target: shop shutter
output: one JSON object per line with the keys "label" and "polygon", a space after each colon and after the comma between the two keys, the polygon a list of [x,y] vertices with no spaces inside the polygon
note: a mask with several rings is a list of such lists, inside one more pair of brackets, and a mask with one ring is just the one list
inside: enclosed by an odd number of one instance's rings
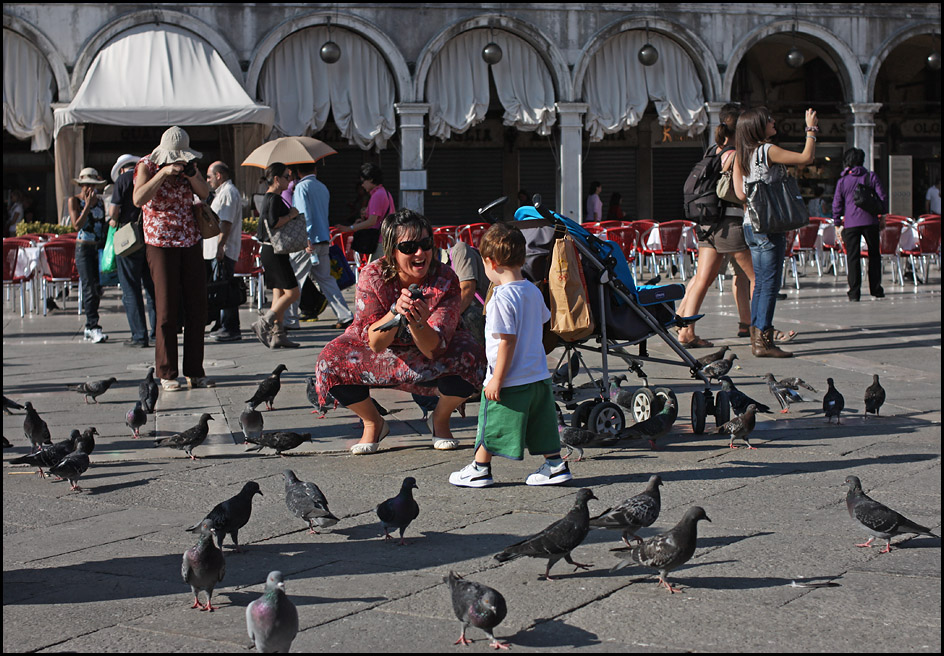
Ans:
{"label": "shop shutter", "polygon": [[[519,150],[519,188],[528,191],[530,201],[534,194],[541,194],[543,206],[557,210],[557,191],[559,183],[558,166],[554,152],[548,147],[523,149]],[[511,195],[507,206],[513,209],[517,207],[516,197]]]}
{"label": "shop shutter", "polygon": [[583,173],[583,197],[581,201],[582,215],[586,210],[586,197],[590,193],[589,186],[592,181],[599,181],[602,185],[603,219],[605,220],[608,212],[611,195],[615,192],[622,194],[621,206],[627,220],[638,219],[637,198],[637,182],[636,167],[637,149],[633,148],[605,147],[591,148],[584,159]]}
{"label": "shop shutter", "polygon": [[460,225],[479,222],[478,208],[502,195],[502,150],[498,148],[452,148],[439,146],[432,150],[426,165],[427,175],[427,188],[424,200],[424,213],[433,225]]}
{"label": "shop shutter", "polygon": [[700,148],[656,148],[652,150],[653,192],[653,219],[659,221],[685,219],[682,196],[684,184],[692,168],[704,156],[704,150]]}

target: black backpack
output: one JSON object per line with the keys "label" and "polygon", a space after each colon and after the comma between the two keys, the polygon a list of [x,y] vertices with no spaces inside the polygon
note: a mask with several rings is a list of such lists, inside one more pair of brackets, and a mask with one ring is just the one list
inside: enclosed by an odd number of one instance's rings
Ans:
{"label": "black backpack", "polygon": [[723,214],[723,205],[716,192],[717,184],[721,176],[723,153],[734,149],[729,147],[717,153],[717,146],[711,146],[705,153],[704,157],[693,167],[686,180],[683,187],[683,207],[686,218],[702,225],[715,223],[720,220]]}
{"label": "black backpack", "polygon": [[884,213],[884,205],[871,184],[870,176],[866,176],[863,182],[857,184],[854,190],[853,201],[856,206],[871,215],[877,217]]}

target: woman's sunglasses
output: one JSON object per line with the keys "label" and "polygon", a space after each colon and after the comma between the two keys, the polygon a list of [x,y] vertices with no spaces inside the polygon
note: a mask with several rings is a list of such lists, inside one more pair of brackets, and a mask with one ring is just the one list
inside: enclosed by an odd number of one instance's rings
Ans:
{"label": "woman's sunglasses", "polygon": [[410,240],[401,242],[396,245],[396,249],[405,255],[411,255],[416,252],[417,248],[427,251],[431,250],[434,244],[432,237],[427,237],[420,240]]}

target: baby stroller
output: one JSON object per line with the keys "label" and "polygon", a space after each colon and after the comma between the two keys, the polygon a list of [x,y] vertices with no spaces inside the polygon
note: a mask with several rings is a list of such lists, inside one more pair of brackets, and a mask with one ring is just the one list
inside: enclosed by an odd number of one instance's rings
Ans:
{"label": "baby stroller", "polygon": [[[664,404],[657,397],[671,398],[678,405],[674,392],[664,387],[650,388],[642,366],[646,362],[688,366],[693,377],[704,382],[705,390],[692,393],[691,420],[694,434],[704,433],[707,415],[714,415],[719,426],[730,419],[730,406],[723,391],[716,403],[701,364],[668,332],[671,327],[688,325],[702,316],[679,318],[674,311],[674,302],[683,299],[685,288],[680,284],[636,286],[631,269],[620,247],[613,242],[601,240],[573,221],[541,206],[540,197],[535,195],[534,206],[520,207],[515,213],[515,218],[526,239],[527,249],[523,274],[537,284],[547,278],[554,241],[567,233],[571,236],[580,256],[589,294],[588,302],[593,312],[595,331],[600,347],[589,345],[586,340],[564,343],[564,353],[557,368],[556,382],[566,381],[563,400],[573,401],[573,379],[582,364],[580,350],[600,351],[602,358],[602,378],[598,381],[591,379],[591,385],[600,393],[597,397],[579,404],[567,405],[573,411],[572,424],[602,434],[614,435],[626,426],[622,407],[609,401],[615,385],[608,375],[608,354],[621,358],[644,383],[633,393],[631,407],[635,422],[643,421]],[[661,338],[682,362],[650,357],[645,340],[656,336]],[[499,199],[479,211],[484,216],[505,201]],[[638,355],[631,355],[625,347],[638,344]]]}

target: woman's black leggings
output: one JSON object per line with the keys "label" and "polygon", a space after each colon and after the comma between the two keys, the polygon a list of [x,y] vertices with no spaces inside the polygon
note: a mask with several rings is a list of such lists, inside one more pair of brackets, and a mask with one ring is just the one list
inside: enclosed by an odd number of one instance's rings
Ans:
{"label": "woman's black leggings", "polygon": [[[461,397],[466,398],[474,394],[477,390],[476,386],[457,375],[451,375],[436,379],[430,387],[431,393],[434,386],[438,389],[442,396]],[[366,400],[369,396],[370,387],[365,385],[338,385],[330,388],[330,393],[341,405],[346,406]]]}

